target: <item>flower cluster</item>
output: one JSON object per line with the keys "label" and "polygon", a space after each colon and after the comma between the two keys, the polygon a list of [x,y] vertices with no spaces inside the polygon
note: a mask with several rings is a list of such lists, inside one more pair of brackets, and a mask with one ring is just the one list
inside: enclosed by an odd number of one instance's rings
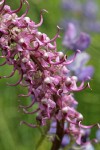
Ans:
{"label": "flower cluster", "polygon": [[[30,124],[24,121],[21,122],[21,124],[25,124],[34,128],[40,126],[46,125],[47,121],[55,119],[57,122],[57,134],[59,135],[58,131],[60,127],[62,134],[62,138],[65,133],[72,136],[76,140],[77,144],[83,144],[81,140],[80,140],[83,134],[81,131],[83,129],[90,128],[94,126],[99,126],[99,124],[92,125],[88,127],[81,124],[83,118],[82,114],[75,110],[75,106],[79,103],[73,98],[72,92],[76,91],[80,91],[90,86],[88,82],[85,86],[83,81],[80,85],[81,86],[77,86],[77,77],[75,76],[68,77],[67,75],[69,71],[67,67],[69,65],[74,61],[75,57],[79,51],[76,51],[75,56],[70,60],[68,60],[66,55],[61,52],[57,52],[56,40],[59,36],[59,32],[60,28],[57,26],[57,34],[51,39],[44,33],[39,32],[38,29],[43,23],[43,12],[46,12],[46,10],[42,10],[40,14],[40,22],[37,24],[28,17],[26,17],[29,7],[27,0],[20,0],[20,7],[16,10],[11,10],[10,6],[5,5],[5,0],[0,1],[1,8],[0,6],[0,47],[2,55],[1,58],[5,59],[4,63],[0,64],[1,67],[7,64],[13,66],[13,72],[8,76],[4,76],[0,78],[9,78],[14,75],[17,70],[19,72],[20,78],[17,83],[8,85],[15,86],[19,85],[26,86],[28,90],[28,95],[21,94],[18,96],[26,97],[31,96],[32,98],[31,104],[27,106],[20,105],[19,107],[22,109],[25,114],[33,114],[37,113],[36,120],[38,124]],[[28,6],[24,14],[20,17],[18,17],[17,12],[19,12],[24,2]],[[28,111],[29,108],[33,108],[34,104],[37,104],[37,108],[32,111]],[[64,123],[67,122],[68,126],[64,129]]]}

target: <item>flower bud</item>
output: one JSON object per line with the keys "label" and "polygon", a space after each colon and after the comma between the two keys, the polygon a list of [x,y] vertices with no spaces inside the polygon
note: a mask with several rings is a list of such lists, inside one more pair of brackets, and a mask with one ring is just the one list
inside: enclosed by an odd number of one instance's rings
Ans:
{"label": "flower bud", "polygon": [[22,37],[19,41],[19,43],[24,43],[25,42],[23,38]]}
{"label": "flower bud", "polygon": [[24,57],[22,60],[23,63],[25,63],[29,61],[29,59]]}
{"label": "flower bud", "polygon": [[30,18],[29,17],[25,17],[24,19],[28,24],[30,22]]}
{"label": "flower bud", "polygon": [[42,104],[47,104],[47,98],[44,98],[41,100]]}
{"label": "flower bud", "polygon": [[46,77],[44,80],[44,81],[46,84],[50,84],[52,81],[50,77]]}
{"label": "flower bud", "polygon": [[78,81],[78,80],[77,76],[72,76],[71,79],[76,82]]}
{"label": "flower bud", "polygon": [[37,32],[36,35],[39,39],[42,37],[42,33],[41,32]]}
{"label": "flower bud", "polygon": [[61,60],[64,56],[63,52],[58,52],[59,57]]}
{"label": "flower bud", "polygon": [[69,77],[67,77],[65,82],[66,86],[70,86],[72,83],[71,78]]}
{"label": "flower bud", "polygon": [[69,108],[68,107],[64,107],[63,109],[62,107],[62,112],[66,114],[68,112]]}
{"label": "flower bud", "polygon": [[83,115],[79,113],[79,114],[77,118],[78,122],[79,121],[83,120]]}
{"label": "flower bud", "polygon": [[49,56],[47,52],[44,53],[44,57],[46,60]]}

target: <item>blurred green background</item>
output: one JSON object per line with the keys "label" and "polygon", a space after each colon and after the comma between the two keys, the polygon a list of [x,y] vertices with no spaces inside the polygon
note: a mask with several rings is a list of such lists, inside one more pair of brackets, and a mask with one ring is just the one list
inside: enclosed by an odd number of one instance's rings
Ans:
{"label": "blurred green background", "polygon": [[[41,135],[39,130],[37,129],[32,129],[24,125],[20,126],[19,123],[21,120],[25,120],[29,122],[34,122],[34,117],[32,116],[25,115],[21,112],[18,109],[19,102],[18,101],[18,94],[27,92],[26,91],[26,90],[19,86],[15,87],[10,87],[6,85],[6,82],[13,83],[18,80],[18,75],[16,74],[13,78],[8,80],[4,79],[0,80],[0,150],[35,150],[35,148],[39,140]],[[91,59],[89,63],[93,65],[95,69],[95,72],[93,77],[90,83],[92,90],[88,89],[85,90],[79,93],[75,93],[75,97],[79,102],[78,109],[84,116],[84,124],[91,124],[95,123],[100,122],[100,34],[94,34],[96,33],[92,34],[91,33],[92,42],[91,46],[88,48],[87,52],[91,55]],[[30,10],[28,14],[29,17],[33,20],[38,23],[39,22],[39,18],[40,10],[44,9],[48,10],[49,14],[44,14],[44,21],[43,25],[39,28],[40,31],[46,33],[51,39],[57,31],[56,27],[59,23],[64,14],[63,13],[60,7],[60,0],[28,0],[30,5]],[[49,150],[51,145],[51,144],[46,137],[43,143],[42,143],[38,149],[39,150]],[[7,75],[11,73],[12,68],[8,66],[3,66],[5,67],[0,67],[0,75]],[[19,0],[7,0],[7,4],[9,4],[12,8],[13,9],[17,8],[19,5]],[[61,34],[61,38],[57,40],[58,48],[59,51],[63,50],[61,43],[62,43],[63,35],[63,31]],[[95,146],[96,150],[100,150],[100,144],[96,144]],[[21,101],[22,104],[25,104],[27,100],[28,99],[24,98]],[[95,137],[95,133],[96,129],[95,127],[92,132],[92,137]],[[20,12],[21,15],[25,10],[25,5]],[[0,63],[4,60],[0,58]],[[98,0],[97,3],[100,4],[100,1]]]}

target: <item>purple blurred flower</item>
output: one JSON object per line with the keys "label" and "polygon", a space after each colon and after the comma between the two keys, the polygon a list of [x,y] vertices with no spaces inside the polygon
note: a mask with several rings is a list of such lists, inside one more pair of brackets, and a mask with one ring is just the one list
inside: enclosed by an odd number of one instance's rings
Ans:
{"label": "purple blurred flower", "polygon": [[94,68],[91,66],[87,66],[89,67],[84,67],[79,70],[76,72],[76,76],[78,76],[78,78],[80,81],[84,80],[88,80],[92,78],[90,77],[92,77],[94,72]]}
{"label": "purple blurred flower", "polygon": [[[79,26],[81,27],[78,27],[84,30],[84,31],[93,32],[100,32],[100,22],[97,17],[98,16],[97,14],[99,13],[99,9],[96,1],[93,0],[89,0],[82,3],[81,0],[79,0],[74,2],[74,0],[69,1],[63,0],[62,1],[62,8],[66,11],[67,15],[69,12],[70,16],[69,14],[70,17],[69,20],[65,18],[65,19],[66,20],[61,23],[62,27],[66,28],[65,27],[65,26],[68,22],[72,22],[73,23],[72,19],[73,20],[77,20]],[[78,25],[76,24],[75,24],[76,26]],[[74,14],[76,13],[77,15]],[[68,19],[68,16],[67,17]]]}
{"label": "purple blurred flower", "polygon": [[79,146],[75,145],[69,150],[95,150],[94,146],[90,143],[88,143],[82,146]]}
{"label": "purple blurred flower", "polygon": [[64,45],[62,46],[66,46],[65,47],[75,51],[79,49],[81,51],[85,51],[83,50],[87,49],[90,44],[90,36],[86,33],[82,32],[79,34],[75,26],[73,25],[75,24],[69,23],[66,30],[62,44]]}
{"label": "purple blurred flower", "polygon": [[83,130],[83,134],[81,138],[81,140],[84,144],[85,143],[89,140],[89,136],[91,131],[90,129],[85,129],[87,130]]}
{"label": "purple blurred flower", "polygon": [[65,134],[62,140],[61,147],[63,147],[67,146],[70,142],[70,137],[66,134]]}
{"label": "purple blurred flower", "polygon": [[73,0],[68,1],[70,0],[62,0],[62,8],[68,10],[69,11],[73,11],[77,12],[81,11],[81,3],[80,2],[76,0],[77,1]]}
{"label": "purple blurred flower", "polygon": [[86,144],[84,147],[83,145],[83,150],[95,150],[93,145],[90,143]]}
{"label": "purple blurred flower", "polygon": [[92,19],[96,18],[98,10],[98,7],[95,1],[93,0],[90,0],[86,1],[83,5],[83,15],[85,15],[85,17],[89,18],[87,19]]}
{"label": "purple blurred flower", "polygon": [[69,18],[69,20],[67,17],[66,19],[62,19],[60,23],[60,25],[64,30],[65,33],[66,27],[68,27],[68,24],[71,23],[75,26],[77,31],[80,32],[80,24],[79,20],[77,20],[73,18]]}
{"label": "purple blurred flower", "polygon": [[57,124],[56,121],[53,121],[50,126],[50,128],[48,132],[48,134],[56,134],[56,128]]}
{"label": "purple blurred flower", "polygon": [[74,63],[70,64],[69,67],[69,68],[74,74],[75,75],[79,78],[78,79],[82,81],[90,79],[93,75],[94,71],[94,68],[91,66],[86,66],[86,64],[89,60],[90,58],[89,54],[86,53],[86,52],[82,52],[77,55],[75,60]]}
{"label": "purple blurred flower", "polygon": [[98,129],[96,133],[96,137],[99,142],[100,142],[100,129]]}
{"label": "purple blurred flower", "polygon": [[89,20],[84,20],[83,24],[82,25],[85,30],[91,32],[98,32],[96,33],[100,32],[100,21],[93,20],[87,21]]}

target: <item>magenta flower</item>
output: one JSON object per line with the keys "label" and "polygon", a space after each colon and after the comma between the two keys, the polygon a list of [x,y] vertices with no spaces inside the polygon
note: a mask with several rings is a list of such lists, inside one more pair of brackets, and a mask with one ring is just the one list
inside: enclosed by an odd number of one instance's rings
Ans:
{"label": "magenta flower", "polygon": [[[85,126],[81,123],[83,119],[82,114],[75,110],[74,106],[79,103],[74,99],[72,92],[76,91],[77,92],[89,87],[89,83],[85,84],[83,81],[78,87],[77,84],[77,77],[75,76],[68,77],[67,75],[69,71],[67,67],[70,64],[74,61],[76,54],[77,56],[78,50],[72,60],[68,60],[66,55],[61,52],[57,52],[56,40],[59,36],[59,32],[60,28],[57,26],[57,34],[51,39],[44,33],[38,32],[38,27],[42,25],[43,21],[43,12],[46,12],[46,10],[42,10],[40,14],[40,22],[37,24],[28,17],[26,17],[29,7],[27,0],[20,0],[20,7],[16,10],[11,10],[10,6],[5,5],[5,0],[2,0],[0,3],[1,7],[0,10],[1,15],[0,16],[0,46],[2,54],[1,59],[5,59],[4,63],[0,64],[1,67],[7,64],[13,66],[13,70],[10,75],[1,77],[2,78],[9,78],[13,76],[17,70],[20,77],[16,83],[7,85],[16,86],[20,84],[22,87],[26,86],[28,90],[28,95],[21,94],[18,96],[26,97],[31,96],[32,100],[30,104],[26,106],[22,105],[19,106],[25,114],[33,115],[37,113],[36,119],[36,123],[31,124],[24,121],[21,122],[21,124],[25,124],[33,128],[41,126],[47,125],[47,121],[56,120],[57,124],[57,128],[56,132],[57,136],[55,136],[53,145],[51,150],[55,150],[59,149],[62,140],[65,132],[70,136],[71,135],[75,139],[77,144],[82,144],[81,140],[82,134],[81,129],[91,128],[95,126],[99,126],[99,124],[89,126]],[[16,14],[21,8],[23,3],[27,4],[27,8],[24,14],[20,17]],[[28,111],[37,103],[37,108],[32,111]],[[64,126],[66,121],[69,125],[65,130]]]}

